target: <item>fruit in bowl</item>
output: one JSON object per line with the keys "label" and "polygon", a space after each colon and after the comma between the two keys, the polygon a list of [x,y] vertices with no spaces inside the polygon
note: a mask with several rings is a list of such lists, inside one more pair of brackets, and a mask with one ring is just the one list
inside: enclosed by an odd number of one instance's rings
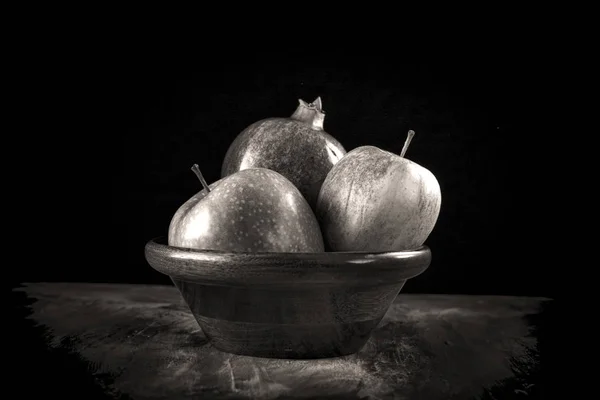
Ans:
{"label": "fruit in bowl", "polygon": [[[317,358],[341,356],[359,352],[406,282],[424,271],[431,263],[431,251],[424,243],[436,222],[441,202],[439,186],[432,172],[403,157],[414,133],[410,133],[400,156],[369,146],[362,146],[348,153],[321,132],[316,147],[306,147],[322,123],[321,104],[319,100],[309,105],[301,101],[299,109],[290,120],[259,122],[237,137],[227,153],[221,179],[208,186],[197,166],[192,167],[204,187],[174,212],[166,238],[151,239],[146,245],[145,255],[149,264],[158,271],[171,277],[206,336],[217,349],[235,354],[282,358]],[[323,143],[331,143],[329,163],[300,158],[308,155],[322,155]],[[312,114],[312,126],[296,121]],[[280,138],[284,132],[294,132],[288,144]],[[278,132],[273,126],[288,127]],[[301,147],[285,147],[292,143]]]}
{"label": "fruit in bowl", "polygon": [[331,251],[399,251],[419,248],[429,236],[438,220],[441,204],[441,193],[440,186],[434,174],[424,167],[404,157],[408,147],[414,135],[414,131],[410,131],[400,156],[373,146],[361,146],[349,152],[334,166],[327,176],[320,190],[316,208],[316,212],[326,244]]}
{"label": "fruit in bowl", "polygon": [[191,168],[196,173],[204,188],[193,196],[176,211],[169,225],[168,244],[175,247],[248,252],[316,252],[325,251],[319,225],[310,207],[298,190],[291,182],[277,172],[262,168],[247,169],[228,176],[208,186],[197,164]]}
{"label": "fruit in bowl", "polygon": [[202,330],[213,345],[222,351],[243,355],[283,358],[321,358],[348,355],[360,350],[383,317],[407,279],[419,274],[429,266],[431,254],[427,246],[407,252],[368,253],[362,252],[325,252],[317,220],[308,204],[291,182],[276,172],[258,168],[239,171],[208,186],[196,164],[193,168],[204,188],[179,208],[171,220],[168,238],[154,239],[146,243],[145,256],[151,266],[172,279]]}
{"label": "fruit in bowl", "polygon": [[249,168],[265,168],[273,170],[281,174],[293,183],[307,200],[310,205],[314,208],[321,185],[331,167],[341,159],[346,152],[342,144],[324,130],[325,114],[322,107],[322,102],[319,96],[313,103],[307,103],[300,99],[298,107],[290,117],[266,118],[251,124],[238,134],[229,147],[223,160],[221,173],[222,177]]}

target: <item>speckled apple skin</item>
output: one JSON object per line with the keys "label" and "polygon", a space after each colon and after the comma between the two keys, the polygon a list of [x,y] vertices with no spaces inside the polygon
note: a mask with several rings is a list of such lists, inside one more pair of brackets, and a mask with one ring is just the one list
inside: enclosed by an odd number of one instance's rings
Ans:
{"label": "speckled apple skin", "polygon": [[234,139],[225,156],[222,167],[221,178],[237,171],[249,168],[265,168],[273,170],[281,174],[293,183],[299,190],[308,202],[310,206],[314,209],[321,185],[330,169],[346,154],[346,150],[334,137],[322,130],[313,128],[308,124],[289,118],[269,118],[251,124]]}
{"label": "speckled apple skin", "polygon": [[423,245],[436,224],[441,206],[441,191],[438,181],[431,171],[407,159],[372,146],[362,146],[351,151],[334,166],[323,183],[317,202],[316,213],[328,250],[335,251],[366,251],[375,252],[413,250]]}
{"label": "speckled apple skin", "polygon": [[324,245],[322,235],[314,213],[297,188],[281,174],[267,169],[254,168],[237,172],[210,185],[210,193],[203,189],[181,206],[173,216],[169,227],[168,242],[170,246],[238,252],[324,252]]}

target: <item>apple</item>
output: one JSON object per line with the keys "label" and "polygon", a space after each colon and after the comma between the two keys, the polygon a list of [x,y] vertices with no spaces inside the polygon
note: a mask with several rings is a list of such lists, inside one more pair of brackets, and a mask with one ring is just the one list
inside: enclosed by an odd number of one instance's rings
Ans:
{"label": "apple", "polygon": [[432,231],[437,221],[441,205],[441,192],[439,183],[433,173],[424,167],[403,157],[415,133],[410,130],[400,156],[373,146],[361,146],[347,153],[331,170],[324,181],[317,200],[316,214],[321,227],[325,243],[330,251],[361,251],[378,252],[412,250],[421,247]]}
{"label": "apple", "polygon": [[221,177],[249,168],[268,168],[281,174],[293,183],[300,191],[314,210],[319,191],[322,183],[332,166],[346,154],[344,147],[332,136],[324,130],[325,113],[322,108],[322,102],[319,96],[313,103],[307,103],[301,99],[294,113],[289,117],[276,117],[263,119],[249,125],[233,140],[226,153],[222,164]]}
{"label": "apple", "polygon": [[183,204],[172,217],[168,232],[168,242],[170,246],[238,252],[324,252],[324,245],[321,232],[313,211],[296,187],[288,180],[277,172],[261,168],[246,169],[228,176],[208,185],[202,175],[198,166],[194,165],[192,169],[201,181],[203,189]]}

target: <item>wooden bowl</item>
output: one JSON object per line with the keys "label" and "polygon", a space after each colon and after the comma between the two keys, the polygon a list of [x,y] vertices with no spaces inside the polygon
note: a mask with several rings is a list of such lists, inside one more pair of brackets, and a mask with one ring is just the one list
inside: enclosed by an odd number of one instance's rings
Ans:
{"label": "wooden bowl", "polygon": [[149,264],[158,271],[169,276],[179,290],[201,328],[214,347],[222,351],[242,355],[278,358],[321,358],[347,355],[358,352],[368,340],[372,331],[379,323],[407,280],[422,273],[430,265],[431,253],[427,245],[412,251],[377,253],[351,252],[296,253],[239,253],[181,248],[168,246],[164,237],[148,241],[145,248],[145,257]]}

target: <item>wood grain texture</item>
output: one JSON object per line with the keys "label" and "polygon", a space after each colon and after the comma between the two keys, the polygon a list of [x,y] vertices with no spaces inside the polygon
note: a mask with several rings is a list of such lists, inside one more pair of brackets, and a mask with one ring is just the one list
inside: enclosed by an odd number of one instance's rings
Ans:
{"label": "wood grain texture", "polygon": [[330,287],[305,287],[297,289],[258,289],[251,287],[244,288],[208,285],[173,280],[203,331],[215,347],[221,350],[241,355],[280,358],[309,359],[332,357],[355,353],[366,343],[373,328],[378,324],[406,281],[385,285],[348,287],[344,286],[334,289]]}
{"label": "wood grain texture", "polygon": [[548,299],[480,296],[416,295],[400,294],[361,351],[354,355],[320,360],[281,360],[234,355],[216,350],[200,329],[176,288],[163,286],[37,283],[28,284],[14,292],[27,298],[31,312],[28,318],[43,329],[48,348],[66,349],[85,361],[86,373],[114,397],[141,399],[279,399],[283,398],[372,399],[407,399],[540,398],[541,384],[539,380],[540,360],[539,340],[542,329],[538,319],[553,302]]}
{"label": "wood grain texture", "polygon": [[426,246],[411,251],[370,253],[362,252],[282,253],[228,252],[181,248],[166,245],[166,239],[162,237],[148,241],[145,247],[145,258],[154,269],[175,279],[205,284],[228,286],[263,288],[273,287],[284,288],[313,287],[317,285],[337,287],[341,286],[370,285],[398,283],[416,276],[426,270],[431,261],[431,250]]}
{"label": "wood grain texture", "polygon": [[153,268],[170,276],[201,327],[214,346],[221,350],[241,355],[282,358],[311,359],[347,355],[357,352],[368,339],[372,330],[379,322],[407,280],[425,270],[431,261],[431,251],[425,246],[412,251],[379,253],[328,253],[324,252],[306,253],[240,253],[181,248],[166,245],[163,239],[149,240],[145,248],[146,259]]}

